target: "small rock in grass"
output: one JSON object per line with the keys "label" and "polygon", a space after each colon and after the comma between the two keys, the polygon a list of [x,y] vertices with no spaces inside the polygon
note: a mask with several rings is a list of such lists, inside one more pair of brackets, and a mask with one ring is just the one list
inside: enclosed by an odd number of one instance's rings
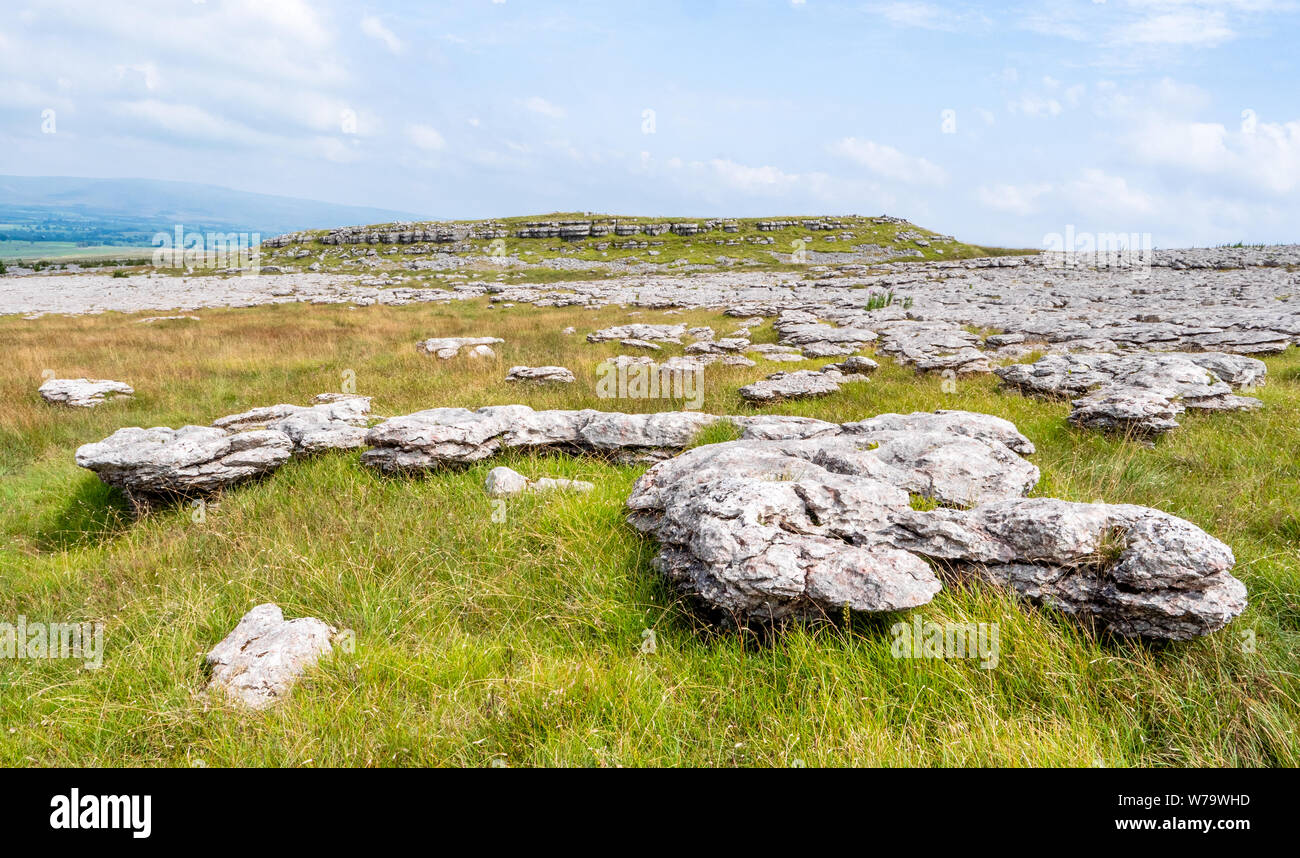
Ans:
{"label": "small rock in grass", "polygon": [[109,380],[81,379],[51,379],[42,384],[38,390],[39,394],[50,403],[82,408],[93,408],[114,397],[131,397],[134,393],[134,389],[125,383]]}
{"label": "small rock in grass", "polygon": [[269,602],[250,609],[233,631],[207,654],[206,663],[211,667],[212,675],[208,688],[223,692],[228,700],[255,709],[264,709],[286,697],[299,677],[318,662],[321,657],[332,653],[331,640],[336,630],[317,618],[302,618],[286,621],[279,607]]}
{"label": "small rock in grass", "polygon": [[561,478],[543,477],[533,481],[506,466],[499,466],[490,471],[485,481],[485,490],[490,497],[512,497],[528,492],[566,491],[577,493],[585,493],[594,489],[594,484],[584,481]]}
{"label": "small rock in grass", "polygon": [[512,367],[508,372],[505,379],[508,382],[570,383],[574,383],[575,378],[572,372],[565,367],[552,365],[537,367],[521,366]]}
{"label": "small rock in grass", "polygon": [[[491,337],[444,337],[425,340],[417,344],[417,348],[426,353],[434,355],[444,360],[456,357],[462,348],[472,348],[471,354],[478,349],[505,342],[501,338]],[[477,356],[493,356],[492,350],[488,347],[486,355],[481,353]]]}

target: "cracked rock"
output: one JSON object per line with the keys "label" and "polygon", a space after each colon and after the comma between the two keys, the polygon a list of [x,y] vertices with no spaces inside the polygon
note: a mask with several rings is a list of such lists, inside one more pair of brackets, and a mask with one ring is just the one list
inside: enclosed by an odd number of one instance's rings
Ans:
{"label": "cracked rock", "polygon": [[284,433],[291,439],[296,454],[310,454],[333,450],[346,450],[362,448],[371,418],[371,397],[348,394],[330,394],[317,395],[311,406],[281,404],[259,408],[218,419],[212,423],[215,427],[235,432],[254,430],[273,430]]}
{"label": "cracked rock", "polygon": [[184,426],[179,429],[130,427],[121,429],[102,441],[82,446],[76,453],[76,464],[96,473],[104,483],[121,489],[134,500],[147,505],[151,499],[207,495],[236,483],[273,472],[290,458],[295,443],[284,432],[270,430],[233,433],[216,427]]}
{"label": "cracked rock", "polygon": [[587,334],[588,342],[596,343],[614,340],[636,340],[680,343],[682,336],[686,334],[687,328],[685,324],[656,324],[635,323],[608,328]]}
{"label": "cracked rock", "polygon": [[754,402],[768,402],[778,400],[823,396],[838,392],[841,384],[866,381],[866,376],[856,373],[845,375],[833,366],[818,370],[802,370],[774,373],[763,380],[741,387],[738,392],[742,398]]}
{"label": "cracked rock", "polygon": [[889,542],[899,548],[954,563],[973,574],[1009,587],[1022,597],[1072,615],[1094,617],[1111,632],[1125,636],[1185,640],[1219,630],[1244,610],[1247,600],[1246,587],[1229,573],[1235,562],[1231,549],[1189,522],[1160,511],[1134,505],[1084,504],[1045,498],[992,502],[968,511],[900,512],[890,529]]}
{"label": "cracked rock", "polygon": [[331,641],[336,631],[318,618],[301,618],[285,621],[280,607],[268,602],[253,608],[240,621],[234,630],[208,653],[205,660],[211,671],[210,689],[222,693],[229,701],[255,709],[264,709],[287,697],[298,678],[317,663],[319,659],[332,653]]}
{"label": "cracked rock", "polygon": [[135,391],[131,386],[121,382],[110,380],[81,379],[51,379],[45,382],[39,387],[38,392],[47,402],[79,408],[94,408],[111,398],[132,396]]}
{"label": "cracked rock", "polygon": [[537,367],[519,366],[511,367],[504,379],[508,382],[564,383],[575,383],[575,377],[571,371],[565,367],[552,365]]}
{"label": "cracked rock", "polygon": [[1261,407],[1261,400],[1233,394],[1234,388],[1251,390],[1263,384],[1268,367],[1259,359],[1226,353],[1161,353],[1142,352],[1119,354],[1050,354],[1031,364],[1015,364],[994,370],[1004,384],[1031,395],[1075,397],[1070,422],[1083,428],[1110,431],[1132,431],[1141,435],[1158,435],[1178,427],[1177,416],[1189,409],[1205,411],[1249,410]]}
{"label": "cracked rock", "polygon": [[[653,565],[677,588],[726,615],[763,620],[836,614],[845,607],[859,611],[896,611],[927,603],[941,587],[930,565],[937,562],[957,573],[1007,586],[1024,599],[1094,620],[1117,635],[1182,640],[1216,631],[1244,610],[1247,591],[1230,573],[1234,560],[1230,549],[1190,523],[1153,509],[1022,497],[1034,483],[1012,472],[1019,457],[985,433],[958,437],[942,430],[942,416],[930,431],[916,431],[923,415],[887,415],[875,434],[796,441],[736,441],[698,447],[654,466],[636,482],[628,502],[629,523],[661,544]],[[974,501],[972,508],[912,509],[910,493],[950,503]],[[886,429],[901,417],[910,418],[911,429]],[[978,468],[971,465],[980,446],[987,449]]]}
{"label": "cracked rock", "polygon": [[504,339],[493,337],[444,337],[427,339],[417,344],[417,348],[424,352],[445,360],[456,357],[462,348],[468,348],[472,357],[489,357],[494,356],[491,345],[503,343]]}

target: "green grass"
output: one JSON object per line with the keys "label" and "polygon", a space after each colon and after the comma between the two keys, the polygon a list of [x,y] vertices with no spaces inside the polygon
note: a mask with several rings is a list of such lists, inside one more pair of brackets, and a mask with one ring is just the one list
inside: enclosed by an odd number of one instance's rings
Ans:
{"label": "green grass", "polygon": [[[0,620],[103,621],[107,653],[98,672],[71,662],[0,661],[0,765],[84,765],[718,765],[1296,766],[1300,761],[1296,670],[1300,620],[1300,351],[1271,358],[1265,410],[1194,417],[1155,446],[1073,430],[1063,420],[1069,406],[1001,392],[990,378],[960,379],[954,393],[885,359],[874,379],[827,398],[756,409],[740,401],[736,388],[784,365],[706,370],[704,411],[792,413],[845,422],[888,411],[964,408],[1007,416],[1037,444],[1042,496],[1148,504],[1189,519],[1233,546],[1252,606],[1225,631],[1187,644],[1160,646],[1101,638],[1085,626],[1018,603],[989,586],[953,583],[918,612],[926,621],[999,622],[1001,655],[994,671],[970,661],[892,658],[890,625],[912,613],[792,625],[768,634],[709,626],[666,588],[649,563],[656,548],[624,523],[622,504],[641,469],[589,458],[517,455],[415,478],[385,478],[359,466],[357,453],[290,462],[267,480],[230,490],[197,518],[189,508],[162,509],[133,522],[120,496],[71,462],[76,447],[126,425],[180,425],[339,388],[346,369],[382,415],[436,406],[522,402],[537,407],[644,411],[670,404],[596,399],[594,365],[619,347],[587,344],[582,334],[619,321],[684,322],[730,331],[736,321],[704,311],[676,315],[525,307],[492,310],[479,300],[452,307],[280,306],[204,311],[202,321],[137,325],[133,316],[0,318],[6,365],[0,389]],[[272,711],[253,715],[220,705],[203,693],[202,656],[254,605],[266,601],[355,631],[357,646],[313,671]],[[139,395],[85,413],[49,407],[34,393],[44,370],[130,381]],[[569,476],[597,484],[589,495],[512,499],[500,523],[481,487],[487,470],[500,462],[531,476]],[[502,335],[498,362],[436,361],[413,349],[419,338],[455,334]],[[504,384],[504,370],[515,363],[568,365],[579,381],[560,390]],[[699,438],[701,444],[734,436],[725,424]],[[644,630],[655,631],[655,652],[641,652]]]}
{"label": "green grass", "polygon": [[42,241],[0,240],[0,258],[12,263],[20,261],[75,262],[151,258],[153,247],[119,246],[113,245],[79,246],[76,242]]}
{"label": "green grass", "polygon": [[[814,231],[803,228],[801,221],[821,219],[804,216],[732,219],[739,231],[729,234],[718,229],[693,236],[664,235],[606,236],[573,240],[516,238],[513,233],[527,222],[566,220],[620,221],[642,223],[705,223],[710,218],[636,218],[578,213],[552,213],[494,220],[510,234],[503,242],[506,255],[535,265],[558,258],[588,262],[735,267],[756,270],[806,270],[817,265],[815,255],[807,262],[792,261],[791,253],[798,249],[817,253],[850,254],[856,245],[880,248],[871,261],[966,259],[979,256],[1031,253],[1035,251],[984,248],[954,241],[941,241],[938,233],[906,223],[875,223],[872,217],[833,217],[828,219],[845,222],[844,230]],[[319,243],[327,231],[310,231],[314,240],[284,248],[264,248],[262,264],[294,266],[320,260],[323,270],[374,273],[382,272],[405,273],[405,263],[414,258],[405,252],[411,246],[390,244],[330,246]],[[587,279],[606,275],[581,272],[561,272],[558,278],[547,272],[480,262],[466,269],[480,274],[505,272],[507,283],[552,282],[557,279]],[[344,251],[374,248],[384,264],[372,269],[345,265]],[[458,254],[464,257],[488,254],[492,240],[466,240],[469,251]],[[794,221],[796,225],[772,231],[759,231],[757,223],[768,220]],[[928,247],[919,246],[899,232],[915,233],[931,243]],[[411,226],[376,225],[375,232],[407,229]],[[304,249],[312,251],[311,259],[296,260],[292,255]],[[623,248],[616,246],[627,242],[646,243],[649,247]],[[771,240],[772,244],[755,244],[752,239]],[[447,223],[470,224],[479,222],[460,221]]]}

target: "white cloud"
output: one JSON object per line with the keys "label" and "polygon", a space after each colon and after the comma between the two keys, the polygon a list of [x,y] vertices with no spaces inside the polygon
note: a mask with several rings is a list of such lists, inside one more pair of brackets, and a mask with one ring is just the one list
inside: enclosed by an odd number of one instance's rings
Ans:
{"label": "white cloud", "polygon": [[408,126],[406,130],[408,139],[418,148],[429,151],[437,151],[445,148],[445,140],[437,130],[430,126],[422,124],[413,124]]}
{"label": "white cloud", "polygon": [[951,13],[927,3],[907,0],[897,0],[897,2],[880,3],[869,6],[871,10],[897,25],[933,29],[949,29],[953,26]]}
{"label": "white cloud", "polygon": [[1232,129],[1221,123],[1192,122],[1165,118],[1151,118],[1125,140],[1135,155],[1144,163],[1209,176],[1218,176],[1271,193],[1284,194],[1300,189],[1300,121],[1281,123],[1255,122],[1252,126]]}
{"label": "white cloud", "polygon": [[154,131],[161,130],[173,136],[204,143],[265,144],[271,142],[271,138],[240,123],[214,115],[199,107],[187,104],[166,103],[155,99],[138,100],[118,104],[118,112],[129,119],[150,125]]}
{"label": "white cloud", "polygon": [[1130,217],[1138,215],[1150,215],[1155,209],[1154,199],[1148,194],[1130,186],[1125,178],[1108,174],[1099,169],[1091,168],[1083,171],[1079,178],[1065,184],[1062,189],[1063,196],[1080,210],[1093,216]]}
{"label": "white cloud", "polygon": [[1120,30],[1116,40],[1121,44],[1182,45],[1213,46],[1235,37],[1235,31],[1228,26],[1223,12],[1206,9],[1196,9],[1185,11],[1157,14],[1127,25]]}
{"label": "white cloud", "polygon": [[532,96],[524,102],[524,106],[530,111],[550,118],[557,119],[565,117],[566,113],[564,109],[553,104],[540,96]]}
{"label": "white cloud", "polygon": [[797,174],[787,173],[775,167],[769,166],[752,167],[724,159],[713,159],[706,163],[712,173],[727,187],[749,193],[777,193],[786,191],[805,182],[805,178]]}
{"label": "white cloud", "polygon": [[879,175],[907,183],[941,185],[947,181],[946,172],[939,166],[921,157],[909,156],[895,148],[871,141],[848,137],[835,142],[829,147],[831,152],[846,158]]}
{"label": "white cloud", "polygon": [[363,33],[383,43],[392,54],[400,54],[405,49],[402,41],[375,16],[364,16],[361,21],[361,28]]}
{"label": "white cloud", "polygon": [[147,90],[156,90],[159,85],[159,74],[156,64],[151,63],[127,64],[122,64],[114,67],[114,71],[119,81],[126,81],[139,80]]}
{"label": "white cloud", "polygon": [[1055,99],[1026,94],[1017,100],[1008,103],[1007,108],[1011,113],[1018,113],[1038,117],[1053,117],[1058,116],[1063,112],[1063,108],[1059,101]]}
{"label": "white cloud", "polygon": [[879,2],[868,5],[867,10],[882,17],[896,26],[951,32],[961,31],[968,33],[978,28],[986,28],[992,23],[990,18],[981,12],[954,7],[950,5],[942,6],[917,0],[892,0],[888,2]]}
{"label": "white cloud", "polygon": [[1048,184],[1014,185],[1006,184],[979,187],[977,197],[982,204],[989,208],[1019,215],[1028,215],[1037,211],[1037,200],[1052,191],[1052,186]]}

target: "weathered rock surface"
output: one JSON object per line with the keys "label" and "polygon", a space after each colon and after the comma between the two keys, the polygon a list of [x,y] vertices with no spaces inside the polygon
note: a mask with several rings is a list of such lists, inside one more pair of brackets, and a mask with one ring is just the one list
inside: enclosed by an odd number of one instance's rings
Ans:
{"label": "weathered rock surface", "polygon": [[853,355],[867,344],[876,340],[878,335],[872,330],[854,325],[829,325],[820,320],[816,313],[802,310],[788,310],[781,313],[773,325],[778,334],[780,344],[800,347],[803,355],[810,358]]}
{"label": "weathered rock surface", "polygon": [[1016,453],[1033,453],[1033,445],[1009,422],[993,416],[956,411],[904,415],[886,414],[864,421],[839,425],[810,418],[780,415],[720,416],[690,412],[663,412],[639,414],[593,411],[536,411],[520,404],[476,409],[440,408],[388,420],[370,430],[362,462],[388,473],[483,461],[507,449],[532,449],[603,455],[622,461],[657,461],[684,449],[696,440],[701,430],[722,421],[736,425],[742,439],[798,441],[843,436],[848,445],[834,448],[846,456],[859,445],[876,446],[870,457],[882,467],[896,468],[907,459],[919,463],[917,474],[940,474],[914,478],[897,476],[896,481],[914,491],[931,492],[952,503],[970,503],[1027,491],[1039,478],[1038,470]]}
{"label": "weathered rock surface", "polygon": [[466,348],[476,356],[494,356],[490,346],[504,342],[501,338],[491,337],[444,337],[424,340],[417,344],[417,348],[424,352],[445,360],[456,357],[462,348]]}
{"label": "weathered rock surface", "polygon": [[1158,435],[1178,427],[1176,417],[1188,409],[1205,411],[1250,410],[1262,406],[1261,400],[1233,394],[1234,389],[1253,389],[1263,384],[1267,370],[1265,363],[1254,358],[1222,353],[1048,354],[1032,364],[1015,364],[994,370],[1006,385],[1032,395],[1053,396],[1076,396],[1069,421],[1083,428],[1111,431],[1131,431],[1143,435]]}
{"label": "weathered rock surface", "polygon": [[98,406],[111,398],[132,396],[135,392],[133,388],[125,383],[111,380],[81,379],[51,379],[43,383],[37,391],[48,402],[72,407],[91,408]]}
{"label": "weathered rock surface", "polygon": [[362,454],[362,462],[386,472],[425,469],[453,463],[470,463],[486,459],[507,448],[548,448],[610,455],[625,461],[659,458],[688,446],[700,430],[721,418],[692,412],[667,412],[648,414],[628,414],[594,411],[536,411],[523,405],[488,406],[473,411],[459,408],[439,408],[391,419],[373,428],[365,439],[372,449]]}
{"label": "weathered rock surface", "polygon": [[364,445],[365,436],[372,418],[370,397],[349,394],[321,394],[314,399],[311,406],[279,404],[224,417],[213,422],[215,427],[235,432],[264,429],[282,432],[292,440],[295,453],[308,454],[334,450],[357,449]]}
{"label": "weathered rock surface", "polygon": [[[761,619],[834,615],[844,607],[860,611],[895,611],[926,603],[941,587],[928,561],[941,561],[956,572],[1007,585],[1024,598],[1094,619],[1118,635],[1184,640],[1219,629],[1245,609],[1245,587],[1228,573],[1234,563],[1231,550],[1188,522],[1149,508],[1022,498],[1038,477],[1013,473],[1018,457],[987,433],[996,423],[962,437],[943,431],[941,417],[930,431],[884,427],[923,424],[925,415],[890,415],[863,435],[805,441],[737,441],[698,447],[652,467],[636,484],[627,503],[630,523],[661,543],[654,565],[675,586],[724,614]],[[948,502],[975,501],[971,509],[913,510],[909,492]]]}
{"label": "weathered rock surface", "polygon": [[951,372],[957,375],[989,373],[992,369],[987,356],[979,348],[980,338],[956,325],[944,322],[927,322],[901,320],[886,323],[880,326],[881,341],[876,353],[888,356],[905,365],[911,365],[921,372]]}
{"label": "weathered rock surface", "polygon": [[120,488],[133,499],[146,504],[152,500],[178,496],[187,497],[206,495],[236,483],[272,472],[290,458],[295,444],[286,433],[270,430],[233,433],[215,427],[185,426],[179,429],[130,427],[121,429],[102,441],[82,446],[76,453],[76,464],[96,473],[104,483]]}
{"label": "weathered rock surface", "polygon": [[[265,277],[112,277],[96,274],[10,276],[0,297],[0,313],[75,313],[153,309],[172,312],[207,306],[239,306],[300,301],[395,306],[473,300],[491,293],[494,300],[547,307],[624,305],[645,308],[723,308],[738,319],[800,311],[830,329],[855,328],[880,334],[879,349],[887,347],[893,323],[933,324],[932,334],[913,325],[898,348],[920,358],[932,353],[938,370],[984,371],[970,353],[942,342],[967,326],[1021,339],[1017,342],[968,343],[974,353],[1020,345],[1046,352],[1113,350],[1214,351],[1242,354],[1275,354],[1300,341],[1300,297],[1294,266],[1300,265],[1300,246],[1153,251],[1146,271],[1118,269],[1104,260],[1057,260],[1048,255],[838,267],[817,272],[817,280],[788,271],[653,271],[654,276],[619,265],[606,265],[608,279],[513,285],[461,282],[448,289],[408,288],[387,277],[299,273]],[[878,310],[863,310],[863,297],[872,292],[894,292],[906,300]],[[417,261],[422,267],[457,268],[465,262],[455,255],[435,252]],[[544,265],[577,270],[605,264],[555,258]],[[378,244],[386,234],[362,227],[357,234]],[[411,238],[438,230],[413,230],[403,231]]]}
{"label": "weathered rock surface", "polygon": [[1036,452],[1033,443],[1019,431],[1014,424],[1003,418],[987,414],[957,410],[939,410],[934,412],[915,412],[908,414],[885,413],[865,420],[842,424],[842,431],[845,435],[877,438],[884,435],[932,432],[971,438],[986,445],[998,444],[1022,455],[1031,455]]}
{"label": "weathered rock surface", "polygon": [[285,621],[280,607],[268,602],[251,609],[240,621],[234,630],[208,653],[205,660],[211,671],[210,689],[220,692],[230,701],[254,709],[264,709],[287,697],[296,681],[323,657],[332,653],[331,641],[336,630],[317,618],[301,618]]}
{"label": "weathered rock surface", "polygon": [[824,396],[838,392],[842,383],[866,381],[866,375],[856,372],[846,374],[841,372],[835,364],[819,370],[803,370],[773,373],[763,380],[741,387],[738,391],[741,397],[751,402],[768,402],[780,400]]}
{"label": "weathered rock surface", "polygon": [[575,383],[575,377],[571,371],[565,367],[552,365],[537,367],[521,366],[510,367],[505,379],[508,382],[563,383]]}
{"label": "weathered rock surface", "polygon": [[953,562],[973,573],[1009,587],[1023,597],[1074,615],[1093,617],[1111,631],[1120,635],[1185,640],[1220,629],[1246,608],[1246,587],[1229,573],[1235,562],[1231,549],[1191,523],[1159,511],[1133,505],[1085,504],[1037,498],[1024,500],[992,502],[967,512],[941,509],[928,512],[906,511],[895,517],[887,536],[892,545],[933,558]]}
{"label": "weathered rock surface", "polygon": [[587,341],[594,343],[615,340],[636,340],[680,343],[688,327],[683,324],[654,324],[634,323],[604,329],[587,334]]}

